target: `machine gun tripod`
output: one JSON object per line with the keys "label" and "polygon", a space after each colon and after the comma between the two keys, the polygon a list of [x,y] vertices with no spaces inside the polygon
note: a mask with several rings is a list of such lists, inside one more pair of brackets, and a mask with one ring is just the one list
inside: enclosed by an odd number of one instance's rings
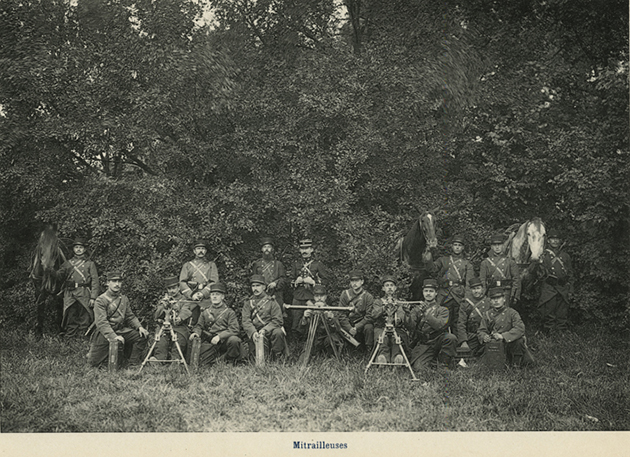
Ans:
{"label": "machine gun tripod", "polygon": [[[415,375],[403,347],[401,338],[396,331],[393,324],[386,324],[384,331],[380,335],[377,341],[377,344],[370,360],[365,370],[364,374],[366,374],[370,367],[374,365],[391,366],[403,366],[408,368],[414,381],[418,380]],[[394,337],[394,342],[398,347],[403,358],[403,362],[376,362],[374,361],[385,342],[386,336],[387,338]]]}
{"label": "machine gun tripod", "polygon": [[184,356],[178,341],[177,334],[174,330],[172,325],[169,319],[165,319],[160,328],[154,337],[154,341],[139,369],[138,374],[140,373],[148,361],[158,341],[160,340],[166,330],[170,333],[171,340],[175,345],[180,356],[180,359],[158,360],[156,362],[178,363],[182,363],[184,366],[188,375],[190,375],[190,372]]}

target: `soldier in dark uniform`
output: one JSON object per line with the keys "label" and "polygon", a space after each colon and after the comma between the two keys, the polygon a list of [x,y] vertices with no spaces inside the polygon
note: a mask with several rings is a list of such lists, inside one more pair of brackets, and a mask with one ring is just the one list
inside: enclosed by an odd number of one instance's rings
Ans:
{"label": "soldier in dark uniform", "polygon": [[285,268],[281,261],[274,259],[274,253],[275,247],[272,238],[266,237],[261,239],[261,244],[262,258],[253,263],[251,274],[263,276],[267,285],[267,293],[273,296],[278,304],[279,304],[284,316],[284,306],[285,300],[284,295],[284,291],[287,284],[287,276]]}
{"label": "soldier in dark uniform", "polygon": [[519,314],[515,309],[507,307],[506,303],[505,292],[503,288],[493,288],[488,293],[491,303],[491,308],[484,313],[478,332],[479,339],[485,344],[493,340],[503,341],[506,354],[506,359],[508,363],[514,366],[519,367],[532,361],[526,356],[527,352],[524,338],[525,332],[525,326]]}
{"label": "soldier in dark uniform", "polygon": [[123,354],[129,365],[139,365],[147,344],[148,331],[142,326],[131,309],[128,297],[121,294],[123,278],[121,273],[116,270],[107,274],[106,292],[97,298],[94,305],[94,310],[96,331],[92,336],[88,358],[89,363],[93,366],[102,366],[108,359],[110,342],[117,341],[124,345]]}
{"label": "soldier in dark uniform", "polygon": [[437,301],[443,306],[449,309],[449,324],[453,332],[456,331],[459,314],[459,309],[466,294],[466,289],[468,282],[474,275],[473,264],[462,255],[465,247],[465,242],[463,236],[457,235],[452,238],[451,255],[441,257],[433,263],[432,270],[438,281],[439,287]]}
{"label": "soldier in dark uniform", "polygon": [[478,329],[483,317],[483,313],[490,308],[490,300],[484,295],[485,291],[481,280],[475,277],[469,281],[470,295],[465,298],[459,310],[459,316],[457,326],[457,332],[458,344],[465,350],[470,350],[473,356],[480,356],[483,352],[483,344],[478,337]]}
{"label": "soldier in dark uniform", "polygon": [[518,266],[514,260],[503,253],[504,236],[499,234],[491,236],[491,250],[488,257],[481,262],[480,267],[480,278],[486,290],[498,287],[503,289],[506,294],[506,303],[508,307],[514,302],[520,298],[520,291],[521,287],[520,278],[520,271]]}
{"label": "soldier in dark uniform", "polygon": [[[177,341],[184,356],[185,356],[190,332],[187,323],[192,315],[192,306],[197,307],[198,305],[185,298],[181,293],[179,287],[179,281],[177,276],[173,276],[165,279],[165,285],[167,292],[163,298],[158,303],[157,308],[154,314],[154,318],[161,327],[166,322],[170,325],[177,336]],[[168,360],[170,355],[170,360],[176,360],[180,359],[179,351],[171,339],[170,332],[164,331],[155,346],[153,356],[149,358],[149,362],[154,362],[160,360]]]}
{"label": "soldier in dark uniform", "polygon": [[394,329],[400,338],[405,353],[409,352],[409,337],[408,330],[405,326],[408,322],[405,311],[402,304],[397,301],[396,293],[397,287],[395,278],[390,275],[385,275],[382,279],[382,289],[384,293],[383,297],[374,301],[371,313],[371,320],[374,324],[374,333],[375,343],[377,343],[383,334],[383,342],[377,354],[376,359],[376,363],[403,363],[404,359],[399,347],[395,342],[393,334],[384,333],[389,329]]}
{"label": "soldier in dark uniform", "polygon": [[350,274],[350,288],[343,291],[338,302],[340,307],[354,307],[354,310],[342,315],[339,320],[342,328],[359,341],[364,343],[364,349],[370,353],[373,349],[374,343],[374,327],[371,316],[371,312],[374,301],[373,296],[363,288],[364,282],[364,276],[362,270],[353,270]]}
{"label": "soldier in dark uniform", "polygon": [[84,335],[94,319],[93,307],[96,299],[99,295],[99,284],[98,275],[95,263],[87,257],[84,238],[77,238],[73,244],[74,256],[63,264],[58,272],[58,276],[67,278],[64,289],[62,327],[64,331],[64,336],[69,338]]}
{"label": "soldier in dark uniform", "polygon": [[568,253],[561,249],[561,239],[558,231],[552,229],[547,233],[548,245],[541,258],[542,266],[545,273],[545,277],[538,305],[542,317],[545,332],[550,333],[554,331],[566,331],[569,305],[569,296],[573,294],[573,271],[571,259]]}
{"label": "soldier in dark uniform", "polygon": [[416,343],[411,352],[410,363],[415,371],[421,371],[426,369],[434,359],[443,366],[450,367],[452,361],[456,354],[457,337],[448,332],[449,316],[449,310],[438,303],[436,299],[438,287],[437,281],[428,278],[423,284],[423,293],[425,300],[424,305],[412,307],[407,315],[407,328],[413,328]]}
{"label": "soldier in dark uniform", "polygon": [[241,340],[238,336],[240,328],[235,311],[227,306],[224,300],[226,289],[222,282],[211,283],[209,288],[211,305],[202,311],[189,339],[201,338],[201,343],[199,361],[200,366],[208,366],[214,363],[224,353],[228,362],[236,363],[241,356]]}
{"label": "soldier in dark uniform", "polygon": [[[329,270],[325,267],[323,263],[314,259],[312,255],[314,251],[313,243],[311,239],[301,239],[299,245],[301,260],[293,263],[290,277],[294,288],[293,299],[292,305],[304,306],[314,298],[312,289],[314,285],[319,284],[325,285],[329,282],[330,276]],[[300,325],[304,310],[293,309],[291,312],[291,336],[297,340],[303,336],[304,332],[304,328]]]}
{"label": "soldier in dark uniform", "polygon": [[275,359],[279,359],[283,354],[285,346],[285,338],[282,328],[282,312],[280,306],[276,301],[274,297],[267,294],[265,290],[267,286],[265,278],[261,275],[253,275],[250,280],[253,295],[249,299],[245,300],[242,310],[242,325],[248,337],[249,351],[250,354],[255,354],[255,345],[258,338],[264,338],[265,355],[267,356],[270,352]]}

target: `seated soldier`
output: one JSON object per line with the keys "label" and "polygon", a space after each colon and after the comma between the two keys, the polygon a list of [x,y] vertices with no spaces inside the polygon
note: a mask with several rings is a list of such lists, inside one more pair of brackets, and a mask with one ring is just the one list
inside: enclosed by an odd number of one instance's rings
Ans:
{"label": "seated soldier", "polygon": [[359,341],[364,343],[364,349],[371,353],[374,345],[374,326],[371,320],[371,311],[374,301],[373,296],[363,288],[364,282],[363,272],[359,270],[353,270],[350,274],[350,288],[343,291],[338,302],[340,307],[354,307],[354,310],[346,314],[342,314],[340,318],[340,322],[343,329]]}
{"label": "seated soldier", "polygon": [[253,294],[249,299],[245,300],[242,310],[242,325],[248,337],[249,351],[250,355],[255,354],[255,345],[258,338],[264,338],[265,355],[268,355],[270,351],[274,358],[280,358],[283,354],[285,346],[285,337],[282,329],[283,317],[281,308],[273,296],[269,296],[265,291],[266,287],[266,283],[265,278],[261,275],[253,275],[250,280],[251,287]]}
{"label": "seated soldier", "polygon": [[457,333],[458,343],[464,351],[471,351],[472,356],[477,357],[483,353],[483,345],[478,336],[478,328],[483,317],[483,313],[490,308],[490,300],[484,296],[485,291],[482,282],[479,278],[475,277],[470,280],[470,296],[465,298],[462,303],[459,310],[459,318],[457,324]]}
{"label": "seated soldier", "polygon": [[449,316],[449,310],[436,302],[438,286],[437,281],[432,279],[426,279],[423,284],[423,293],[425,300],[424,305],[412,307],[406,317],[407,327],[415,329],[414,337],[416,344],[411,351],[410,362],[415,371],[425,370],[433,360],[444,366],[449,367],[455,354],[457,338],[452,334],[448,332]]}
{"label": "seated soldier", "polygon": [[374,324],[374,335],[377,344],[380,344],[376,358],[376,363],[395,363],[400,364],[404,363],[404,358],[396,341],[395,342],[394,329],[400,338],[405,354],[408,350],[409,338],[405,325],[406,315],[402,304],[398,303],[395,295],[397,290],[396,279],[390,275],[385,275],[382,280],[382,289],[385,295],[380,299],[376,299],[372,308],[371,316],[371,320]]}
{"label": "seated soldier", "polygon": [[[92,337],[88,356],[88,360],[91,365],[97,367],[103,366],[108,360],[110,342],[118,341],[119,347],[124,344],[122,353],[124,360],[128,361],[129,366],[139,365],[147,344],[148,331],[143,328],[131,309],[128,297],[121,294],[123,275],[116,270],[107,274],[106,291],[96,299],[94,306],[95,324],[96,330]],[[124,362],[119,359],[119,364]]]}
{"label": "seated soldier", "polygon": [[[339,333],[337,326],[339,322],[333,311],[323,311],[313,340],[313,345],[309,357],[321,352],[329,354],[333,353],[332,345],[335,344],[335,347],[340,349],[343,345],[343,339]],[[314,303],[309,301],[308,305],[318,306],[322,307],[327,306],[326,301],[327,297],[326,293],[326,289],[324,285],[314,285],[313,290]],[[322,311],[317,311],[310,309],[305,310],[300,323],[303,332],[307,332],[315,313]],[[330,338],[326,330],[324,324],[321,319],[326,319],[330,332]],[[306,355],[304,351],[299,358],[298,363],[302,364]]]}
{"label": "seated soldier", "polygon": [[154,318],[158,324],[164,328],[160,340],[156,342],[152,357],[149,358],[149,362],[156,362],[165,360],[169,360],[169,353],[171,360],[177,360],[181,359],[179,352],[171,337],[168,327],[171,326],[177,337],[177,341],[184,356],[186,355],[187,343],[191,332],[186,324],[192,314],[191,305],[191,301],[186,299],[180,291],[178,276],[173,276],[165,279],[165,285],[167,289],[167,293],[159,302],[156,310],[154,314]]}
{"label": "seated soldier", "polygon": [[210,285],[210,297],[211,305],[202,311],[189,339],[201,338],[199,365],[212,365],[221,355],[225,354],[227,361],[234,363],[238,362],[241,352],[241,341],[239,337],[239,326],[235,311],[227,306],[224,301],[226,289],[222,283],[218,282]]}
{"label": "seated soldier", "polygon": [[519,367],[526,363],[532,362],[527,351],[524,338],[525,332],[525,326],[518,312],[514,309],[506,306],[506,301],[505,290],[502,288],[494,288],[489,291],[488,295],[491,303],[491,308],[484,313],[478,331],[479,339],[484,343],[488,343],[493,340],[503,341],[507,362],[515,367]]}

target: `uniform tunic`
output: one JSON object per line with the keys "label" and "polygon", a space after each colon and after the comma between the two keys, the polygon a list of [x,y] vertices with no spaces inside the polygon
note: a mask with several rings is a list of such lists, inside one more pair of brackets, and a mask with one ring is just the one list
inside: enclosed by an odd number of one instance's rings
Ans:
{"label": "uniform tunic", "polygon": [[570,256],[564,250],[557,253],[552,249],[548,248],[544,252],[541,258],[542,265],[546,275],[542,288],[538,304],[543,320],[545,330],[550,331],[555,329],[563,330],[567,329],[568,309],[568,295],[573,292],[573,270]]}
{"label": "uniform tunic", "polygon": [[515,309],[504,306],[499,310],[492,308],[483,313],[483,318],[480,324],[478,332],[480,341],[483,341],[484,336],[496,333],[501,333],[506,344],[505,348],[507,355],[508,361],[514,361],[514,358],[522,359],[525,351],[524,340],[525,330],[525,326],[519,314]]}
{"label": "uniform tunic", "polygon": [[259,297],[252,296],[244,302],[242,309],[242,325],[249,338],[248,345],[249,343],[250,354],[255,354],[255,343],[252,338],[253,334],[262,330],[265,332],[265,338],[264,345],[266,354],[270,351],[277,356],[283,353],[285,345],[284,334],[281,327],[283,322],[282,313],[280,306],[273,297],[263,292]]}
{"label": "uniform tunic", "polygon": [[449,317],[449,311],[446,307],[440,306],[435,302],[423,313],[418,306],[413,308],[407,316],[407,327],[415,329],[413,336],[417,343],[411,352],[410,362],[414,370],[419,371],[427,367],[433,359],[447,364],[450,363],[451,358],[455,356],[455,350],[457,339],[453,334],[448,333]]}
{"label": "uniform tunic", "polygon": [[88,359],[93,366],[99,366],[107,360],[109,352],[109,343],[116,340],[116,336],[121,336],[125,339],[124,348],[124,356],[128,359],[130,364],[138,364],[146,347],[146,338],[141,338],[137,330],[142,326],[131,308],[128,297],[119,293],[115,294],[109,290],[97,298],[94,305],[94,311],[96,331],[92,338]]}
{"label": "uniform tunic", "polygon": [[433,263],[433,270],[436,274],[439,286],[437,301],[449,309],[450,326],[455,331],[459,315],[459,308],[465,296],[468,283],[474,276],[473,264],[461,255],[451,254],[453,255],[441,257]]}
{"label": "uniform tunic", "polygon": [[[221,354],[226,353],[228,359],[236,360],[240,355],[240,347],[241,341],[238,337],[239,331],[239,326],[235,311],[227,306],[223,302],[218,305],[213,304],[201,312],[198,321],[193,330],[194,333],[202,339],[200,351],[200,365],[208,365],[214,362]],[[217,334],[220,339],[218,344],[214,345],[210,342]]]}
{"label": "uniform tunic", "polygon": [[343,291],[338,302],[340,307],[354,307],[354,310],[346,314],[342,314],[339,320],[343,329],[348,332],[354,327],[356,330],[355,338],[360,341],[362,338],[366,349],[371,350],[374,344],[374,327],[371,316],[372,308],[374,304],[374,297],[368,292],[363,289],[357,294],[351,288]]}
{"label": "uniform tunic", "polygon": [[99,283],[97,270],[94,262],[87,259],[85,255],[76,256],[64,263],[61,267],[59,273],[61,277],[67,277],[64,290],[63,309],[63,321],[65,325],[65,332],[66,336],[72,336],[85,332],[93,320],[93,311],[89,300],[98,298],[99,292]]}
{"label": "uniform tunic", "polygon": [[[298,277],[310,277],[318,284],[327,285],[331,277],[328,268],[321,262],[317,260],[311,259],[307,261],[302,260],[294,262],[291,271],[290,278],[293,284]],[[294,284],[293,300],[292,305],[304,305],[310,300],[311,302],[314,298],[312,291],[312,285],[302,283],[300,284]],[[300,309],[292,309],[290,314],[291,318],[291,329],[292,333],[295,338],[301,338],[305,332],[301,322],[304,310]]]}
{"label": "uniform tunic", "polygon": [[271,283],[276,282],[276,287],[267,291],[275,296],[274,297],[281,307],[284,302],[284,289],[287,283],[287,276],[285,268],[282,262],[278,260],[272,260],[268,261],[261,258],[253,263],[251,274],[254,275],[262,275],[268,285]]}
{"label": "uniform tunic", "polygon": [[506,298],[508,303],[514,298],[518,299],[520,296],[521,283],[520,285],[520,271],[518,266],[514,260],[502,254],[495,254],[494,251],[490,251],[489,256],[480,263],[480,278],[486,289],[487,290],[495,285],[502,288],[506,291]]}
{"label": "uniform tunic", "polygon": [[179,279],[181,292],[187,299],[191,299],[194,292],[201,292],[206,299],[210,297],[210,284],[218,282],[219,280],[218,270],[215,263],[204,258],[196,258],[184,264],[180,273]]}
{"label": "uniform tunic", "polygon": [[467,297],[462,303],[459,310],[459,317],[457,325],[457,332],[458,344],[467,343],[474,355],[478,355],[482,348],[483,343],[478,339],[478,330],[483,317],[483,313],[490,309],[490,302],[488,298],[484,297],[480,299],[476,299],[473,297]]}

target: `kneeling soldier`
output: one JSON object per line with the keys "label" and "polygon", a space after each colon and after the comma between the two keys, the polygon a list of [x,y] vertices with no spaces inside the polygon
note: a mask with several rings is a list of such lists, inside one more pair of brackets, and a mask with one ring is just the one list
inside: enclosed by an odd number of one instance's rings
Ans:
{"label": "kneeling soldier", "polygon": [[[488,343],[493,340],[504,342],[504,348],[507,362],[515,366],[520,367],[523,362],[527,352],[524,339],[525,331],[525,326],[518,312],[514,309],[506,306],[506,300],[504,288],[492,288],[489,293],[492,308],[485,312],[478,331],[479,339],[484,343]],[[524,361],[528,363],[532,360],[528,358]]]}
{"label": "kneeling soldier", "polygon": [[227,306],[224,300],[226,290],[224,285],[220,282],[211,284],[209,289],[211,305],[202,311],[189,339],[201,338],[200,358],[199,365],[212,365],[220,355],[225,354],[228,361],[235,362],[240,357],[241,341],[239,337],[239,326],[235,311]]}
{"label": "kneeling soldier", "polygon": [[[167,290],[167,294],[159,301],[154,317],[159,325],[171,325],[173,330],[177,336],[177,341],[183,354],[186,354],[187,344],[190,335],[190,331],[185,322],[192,316],[191,301],[186,299],[180,291],[179,286],[179,281],[177,276],[166,278],[165,283]],[[170,332],[165,331],[156,343],[153,356],[148,361],[153,362],[160,360],[168,360],[170,355],[170,360],[179,360],[180,356],[176,346],[171,339]]]}
{"label": "kneeling soldier", "polygon": [[475,277],[471,279],[469,284],[471,293],[471,297],[466,297],[459,309],[459,318],[457,324],[457,330],[458,344],[460,344],[462,349],[466,351],[470,350],[474,357],[481,355],[483,352],[483,343],[478,336],[478,331],[483,315],[490,307],[490,300],[484,296],[485,291],[482,283],[480,279]]}
{"label": "kneeling soldier", "polygon": [[285,347],[285,338],[282,330],[283,318],[280,306],[273,296],[269,296],[265,291],[266,287],[265,278],[261,275],[253,275],[250,280],[253,295],[245,301],[242,310],[242,325],[249,338],[248,342],[250,354],[254,354],[256,341],[259,338],[264,338],[265,355],[269,354],[270,349],[274,358],[281,358]]}
{"label": "kneeling soldier", "polygon": [[371,321],[375,324],[374,336],[376,341],[380,346],[376,358],[376,363],[404,363],[404,358],[396,341],[393,332],[394,329],[400,338],[404,351],[408,352],[409,336],[405,327],[406,315],[402,304],[397,303],[396,294],[397,287],[395,277],[387,275],[382,278],[382,289],[385,294],[383,298],[375,300],[371,314]]}
{"label": "kneeling soldier", "polygon": [[96,330],[92,337],[88,358],[89,363],[93,366],[102,366],[108,359],[110,342],[118,341],[119,345],[124,345],[123,354],[129,365],[139,365],[147,344],[148,331],[143,328],[131,309],[128,297],[121,294],[122,276],[119,272],[115,271],[107,275],[106,292],[97,298],[94,305],[95,324]]}
{"label": "kneeling soldier", "polygon": [[[320,352],[333,353],[333,343],[337,349],[343,347],[343,339],[339,334],[337,327],[339,322],[333,311],[317,311],[310,309],[305,310],[300,322],[303,332],[307,332],[315,313],[324,313],[320,318],[321,325],[317,326],[315,334],[312,341],[312,347],[310,353],[306,355],[306,347],[299,359],[299,364],[303,364],[305,357],[314,355]],[[325,285],[315,285],[313,288],[314,303],[310,302],[307,304],[320,307],[328,306],[326,302],[327,297]],[[330,336],[328,333],[322,319],[326,319],[326,323],[330,332]]]}
{"label": "kneeling soldier", "polygon": [[445,307],[439,305],[436,300],[438,287],[437,281],[428,278],[423,284],[423,294],[426,302],[422,305],[411,308],[407,320],[407,327],[415,329],[415,339],[417,343],[411,352],[410,363],[415,371],[420,371],[428,367],[430,363],[434,360],[443,365],[449,367],[455,354],[457,339],[454,334],[448,333],[449,315],[449,310]]}
{"label": "kneeling soldier", "polygon": [[350,274],[350,288],[343,291],[338,302],[340,307],[354,307],[354,310],[345,315],[340,318],[340,322],[344,330],[364,343],[364,349],[371,353],[374,345],[374,326],[371,319],[371,313],[374,302],[373,296],[363,288],[364,282],[364,276],[362,271],[358,270],[353,270]]}

